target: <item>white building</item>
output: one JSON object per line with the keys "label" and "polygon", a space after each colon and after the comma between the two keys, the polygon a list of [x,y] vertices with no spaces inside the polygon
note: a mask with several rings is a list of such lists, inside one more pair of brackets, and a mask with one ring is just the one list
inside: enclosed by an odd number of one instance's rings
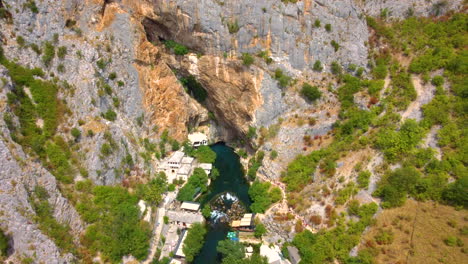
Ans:
{"label": "white building", "polygon": [[200,208],[200,203],[192,202],[191,202],[186,201],[182,203],[180,209],[181,207],[181,210],[191,211],[194,212],[198,212]]}
{"label": "white building", "polygon": [[197,147],[203,145],[207,145],[208,143],[207,137],[205,134],[198,132],[194,132],[196,133],[189,134],[188,137],[189,141],[191,142],[192,146]]}
{"label": "white building", "polygon": [[198,167],[203,169],[208,176],[211,172],[212,168],[213,165],[210,163],[200,163]]}
{"label": "white building", "polygon": [[179,180],[187,181],[192,171],[192,166],[188,164],[182,164],[180,168],[177,170],[177,174],[176,178]]}
{"label": "white building", "polygon": [[271,264],[281,264],[286,262],[284,261],[282,261],[282,259],[280,255],[279,256],[280,249],[276,245],[272,247],[267,246],[269,245],[262,244],[260,248],[260,255],[263,256],[267,257],[268,263]]}
{"label": "white building", "polygon": [[167,161],[167,166],[174,172],[181,167],[183,157],[185,156],[184,152],[180,151],[176,151],[171,155]]}
{"label": "white building", "polygon": [[191,166],[193,165],[194,159],[195,158],[191,157],[186,156],[182,158],[181,163],[182,165],[187,164]]}

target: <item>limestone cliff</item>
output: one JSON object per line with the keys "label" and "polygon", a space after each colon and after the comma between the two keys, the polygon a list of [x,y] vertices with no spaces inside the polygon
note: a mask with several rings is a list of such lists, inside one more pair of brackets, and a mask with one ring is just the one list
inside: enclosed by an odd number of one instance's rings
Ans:
{"label": "limestone cliff", "polygon": [[[368,41],[370,36],[365,16],[381,16],[383,10],[390,20],[413,16],[439,15],[461,8],[462,0],[449,1],[444,4],[435,0],[362,1],[358,0],[307,0],[299,1],[261,0],[255,1],[233,0],[62,0],[0,0],[0,43],[8,60],[29,68],[41,68],[44,74],[35,77],[58,85],[57,99],[65,107],[55,134],[71,146],[76,167],[71,172],[75,183],[87,177],[97,185],[116,185],[147,181],[155,171],[159,161],[154,147],[162,141],[160,137],[166,130],[172,139],[183,142],[190,131],[204,125],[213,140],[244,145],[248,143],[265,151],[277,150],[278,158],[266,158],[258,173],[262,179],[275,181],[295,156],[325,147],[332,139],[333,124],[338,120],[339,104],[336,94],[339,81],[330,73],[333,62],[346,68],[362,67],[365,75],[369,61]],[[9,96],[20,89],[11,80],[12,73],[0,65],[0,216],[0,228],[10,236],[11,249],[7,260],[17,263],[31,257],[38,263],[71,263],[78,260],[73,254],[64,252],[40,229],[32,203],[34,191],[38,185],[46,190],[53,217],[59,223],[69,227],[75,245],[80,246],[80,237],[87,225],[75,210],[73,196],[65,196],[63,189],[41,158],[19,145],[12,127],[22,122],[16,115]],[[200,104],[187,91],[178,79],[193,76],[207,92],[207,99]],[[302,97],[298,91],[304,82],[318,86],[323,96],[313,104]],[[340,158],[340,162],[352,160],[354,156],[374,156],[367,164],[374,170],[382,158],[371,151]],[[172,40],[187,47],[186,54],[176,55],[164,44]],[[290,79],[288,88],[282,88],[275,76],[277,69]],[[304,210],[308,213],[325,213],[318,201]],[[290,238],[294,232],[279,231],[270,240]],[[265,220],[273,230],[284,228],[275,224],[271,213]],[[337,172],[344,177],[353,173],[349,166],[343,166]],[[52,59],[48,58],[43,46],[52,45],[55,49]],[[251,54],[254,62],[242,64],[242,54]],[[318,186],[309,186],[302,195],[311,195]],[[315,138],[312,144],[304,146],[304,137]],[[257,138],[248,138],[249,130],[256,130]],[[34,116],[38,129],[44,121]],[[75,137],[70,131],[77,128],[81,134]],[[318,60],[324,69],[313,69]],[[163,155],[168,151],[160,147],[158,154]],[[112,152],[106,151],[105,145],[112,145]],[[365,109],[366,98],[361,100]]]}

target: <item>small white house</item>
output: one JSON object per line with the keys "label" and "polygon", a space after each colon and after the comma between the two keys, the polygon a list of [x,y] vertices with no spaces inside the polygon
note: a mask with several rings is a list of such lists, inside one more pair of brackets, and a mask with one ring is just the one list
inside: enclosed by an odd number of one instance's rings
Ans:
{"label": "small white house", "polygon": [[211,173],[212,167],[213,165],[210,163],[200,163],[198,167],[204,170],[207,175],[209,175]]}
{"label": "small white house", "polygon": [[194,132],[196,133],[189,134],[188,137],[189,141],[191,142],[192,146],[197,147],[202,145],[206,145],[208,144],[208,140],[206,135],[202,133],[198,132]]}
{"label": "small white house", "polygon": [[200,203],[186,201],[182,203],[180,209],[183,210],[195,212],[198,212],[200,208]]}

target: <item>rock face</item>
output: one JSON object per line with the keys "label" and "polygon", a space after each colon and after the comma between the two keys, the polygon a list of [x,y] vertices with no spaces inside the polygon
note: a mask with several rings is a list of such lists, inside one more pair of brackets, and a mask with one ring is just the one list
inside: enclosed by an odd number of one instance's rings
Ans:
{"label": "rock face", "polygon": [[[285,68],[303,71],[311,68],[316,60],[320,60],[324,64],[329,66],[332,61],[337,60],[346,65],[351,63],[364,66],[367,58],[367,50],[364,44],[368,37],[365,19],[352,1],[319,1],[305,0],[287,4],[274,0],[248,1],[221,1],[210,0],[206,1],[188,0],[159,0],[154,2],[155,17],[151,18],[153,28],[158,28],[153,32],[155,38],[178,41],[199,52],[221,56],[223,52],[239,54],[245,52],[255,54],[262,50],[269,50],[274,61],[279,63]],[[330,43],[333,39],[343,47],[336,52]],[[332,29],[328,33],[324,26],[329,23]],[[320,21],[321,27],[313,26],[316,19]]]}
{"label": "rock face", "polygon": [[[8,12],[5,18],[0,18],[0,42],[7,58],[26,67],[40,67],[45,73],[43,80],[56,80],[61,88],[58,96],[70,110],[57,129],[57,135],[72,143],[85,173],[76,173],[75,182],[87,176],[96,184],[117,185],[129,179],[146,180],[155,170],[158,160],[143,142],[158,145],[162,132],[167,130],[171,138],[183,142],[190,130],[205,124],[214,140],[232,141],[246,137],[250,127],[256,127],[258,136],[263,128],[269,130],[261,149],[265,151],[278,150],[278,159],[266,158],[258,173],[269,179],[277,179],[284,168],[296,155],[320,148],[331,140],[327,135],[337,119],[338,101],[331,91],[337,87],[336,80],[329,74],[331,63],[335,61],[344,66],[352,64],[366,68],[368,61],[366,15],[380,16],[385,9],[388,19],[396,19],[411,15],[436,15],[461,8],[463,0],[443,1],[413,0],[409,1],[309,0],[287,3],[277,0],[246,1],[242,0],[66,0],[60,1],[48,0],[34,1],[38,10],[29,7],[30,0],[0,0],[0,6]],[[3,119],[5,113],[14,113],[7,102],[7,94],[15,89],[6,68],[0,67],[0,228],[10,235],[12,250],[8,260],[18,264],[23,258],[32,257],[39,263],[72,263],[74,256],[62,253],[53,241],[41,232],[34,220],[34,212],[29,201],[31,191],[38,185],[47,190],[54,217],[61,223],[69,226],[76,242],[86,227],[71,202],[62,195],[58,183],[43,165],[14,142]],[[193,75],[208,93],[203,105],[194,100],[184,89],[177,77]],[[304,81],[316,85],[323,93],[322,99],[314,103],[308,102],[297,93]],[[65,47],[67,53],[60,58],[56,56],[47,67],[43,62],[43,53],[38,52],[47,41],[56,48]],[[162,44],[169,39],[186,45],[190,51],[187,55],[175,55]],[[273,76],[277,67],[292,79],[290,88],[281,88]],[[250,53],[256,60],[252,66],[245,66],[239,58],[243,53]],[[113,141],[112,153],[103,155],[102,147]],[[312,146],[303,146],[304,135],[314,138]],[[78,128],[82,135],[76,140],[70,133],[71,128]],[[115,111],[115,121],[106,120],[103,113]],[[323,72],[312,71],[315,61],[321,61]],[[255,55],[264,50],[270,61]],[[133,166],[122,164],[129,156]],[[149,159],[141,156],[147,152],[151,152]],[[337,49],[331,45],[333,40],[339,45]],[[290,238],[291,232],[281,235]]]}

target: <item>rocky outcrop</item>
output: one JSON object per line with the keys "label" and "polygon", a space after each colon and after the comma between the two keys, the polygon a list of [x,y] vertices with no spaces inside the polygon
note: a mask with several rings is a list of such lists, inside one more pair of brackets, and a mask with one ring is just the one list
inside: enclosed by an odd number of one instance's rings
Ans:
{"label": "rocky outcrop", "polygon": [[261,106],[262,102],[260,91],[262,80],[265,73],[255,67],[250,68],[243,65],[237,60],[226,59],[209,55],[198,58],[193,54],[180,63],[181,69],[196,77],[208,93],[208,96],[205,102],[208,109],[215,113],[216,119],[220,122],[224,129],[224,136],[223,140],[232,140],[236,137],[244,137],[248,130],[249,126],[255,119],[255,110]]}
{"label": "rocky outcrop", "polygon": [[[159,0],[154,2],[154,10],[155,16],[151,18],[152,24],[158,29],[154,32],[155,38],[177,41],[186,45],[197,52],[222,56],[223,52],[238,54],[245,52],[255,54],[262,50],[269,50],[273,59],[277,65],[288,69],[304,71],[309,70],[316,60],[320,60],[324,65],[330,65],[332,61],[338,60],[343,64],[353,64],[365,66],[367,58],[367,50],[365,46],[368,36],[365,20],[356,7],[353,1],[317,1],[307,0],[286,4],[281,1],[273,0],[251,1],[220,1],[210,0],[206,1],[188,0]],[[329,43],[334,39],[341,47],[337,52]],[[314,27],[314,20],[320,20],[321,27]],[[331,24],[331,28],[329,32],[323,27],[327,24]]]}
{"label": "rocky outcrop", "polygon": [[452,0],[448,1],[444,0],[395,0],[391,1],[385,0],[363,1],[358,1],[355,2],[362,9],[364,13],[373,16],[381,16],[398,19],[405,18],[409,16],[439,16],[451,11],[455,11],[460,9],[463,3],[463,0]]}

